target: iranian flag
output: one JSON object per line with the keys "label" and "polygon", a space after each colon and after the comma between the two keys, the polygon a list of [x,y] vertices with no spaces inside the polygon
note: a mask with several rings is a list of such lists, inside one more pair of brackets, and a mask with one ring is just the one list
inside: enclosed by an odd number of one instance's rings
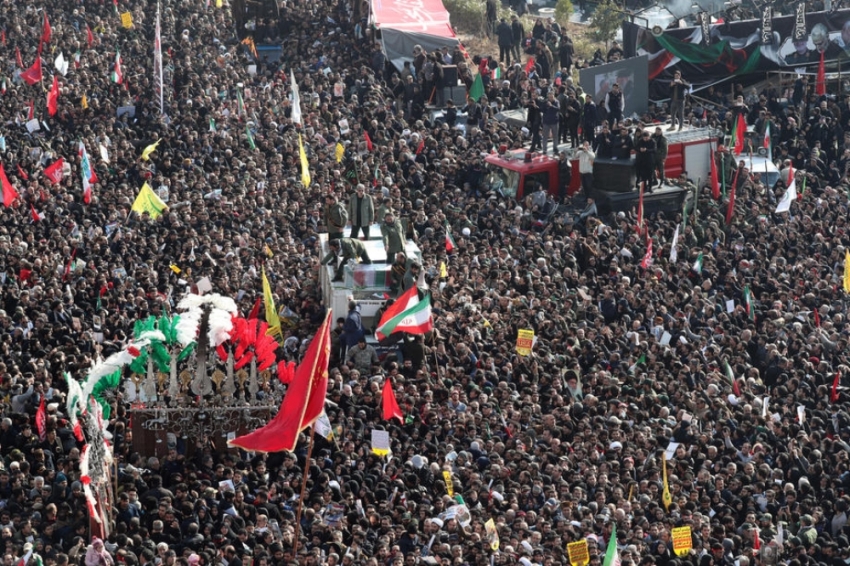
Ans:
{"label": "iranian flag", "polygon": [[750,320],[755,320],[754,301],[752,294],[748,285],[743,288],[743,294],[745,309],[747,313]]}
{"label": "iranian flag", "polygon": [[733,393],[737,396],[741,396],[739,385],[732,369],[728,362],[729,361],[724,361],[725,369],[726,376],[730,383],[733,389]]}
{"label": "iranian flag", "polygon": [[433,329],[431,310],[430,294],[426,294],[424,299],[420,299],[418,289],[414,286],[397,299],[395,303],[384,313],[376,330],[376,335],[379,341],[396,332],[406,332],[412,334],[423,334]]}
{"label": "iranian flag", "polygon": [[695,262],[694,263],[692,268],[695,273],[700,274],[701,274],[703,265],[703,254],[704,253],[700,252]]}
{"label": "iranian flag", "polygon": [[123,75],[121,67],[121,59],[120,52],[116,51],[115,61],[114,65],[114,69],[111,75],[111,82],[118,84],[122,84],[123,80]]}
{"label": "iranian flag", "polygon": [[446,231],[445,248],[447,253],[451,253],[457,247],[455,242],[447,226]]}
{"label": "iranian flag", "polygon": [[620,566],[621,562],[617,546],[617,540],[616,523],[610,535],[603,563],[603,566]]}

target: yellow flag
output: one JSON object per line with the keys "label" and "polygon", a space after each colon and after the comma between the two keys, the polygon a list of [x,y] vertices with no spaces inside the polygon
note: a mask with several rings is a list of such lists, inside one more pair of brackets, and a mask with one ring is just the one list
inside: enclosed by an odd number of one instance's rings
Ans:
{"label": "yellow flag", "polygon": [[846,250],[845,253],[844,276],[843,283],[844,291],[850,294],[850,250]]}
{"label": "yellow flag", "polygon": [[447,471],[442,472],[444,480],[446,486],[447,492],[450,497],[454,497],[453,481],[451,476],[451,472]]}
{"label": "yellow flag", "polygon": [[345,150],[344,146],[340,143],[338,141],[335,148],[335,152],[336,162],[339,163],[341,162],[344,156]]}
{"label": "yellow flag", "polygon": [[443,260],[440,265],[440,277],[441,279],[445,279],[448,277],[447,266],[445,262]]}
{"label": "yellow flag", "polygon": [[672,498],[669,490],[669,486],[667,474],[667,464],[666,451],[662,455],[662,467],[663,483],[662,502],[665,506],[665,510],[669,511],[669,507],[672,502]]}
{"label": "yellow flag", "polygon": [[272,258],[274,257],[273,251],[271,249],[268,245],[269,244],[265,244],[263,250],[267,257]]}
{"label": "yellow flag", "polygon": [[219,9],[223,7],[223,0],[216,0],[215,5],[215,7]]}
{"label": "yellow flag", "polygon": [[171,264],[169,267],[174,273],[179,275],[182,271],[176,264]]}
{"label": "yellow flag", "polygon": [[303,146],[302,139],[301,135],[299,133],[299,149],[300,161],[302,170],[301,174],[302,184],[305,188],[309,187],[311,183],[311,178],[309,170],[309,164],[306,153]]}
{"label": "yellow flag", "polygon": [[83,110],[88,109],[88,102],[86,94],[83,94],[81,101],[81,104]]}
{"label": "yellow flag", "polygon": [[149,186],[145,181],[140,191],[131,208],[134,211],[140,214],[147,212],[152,219],[157,219],[168,208],[166,203],[162,201],[158,195]]}
{"label": "yellow flag", "polygon": [[266,275],[264,267],[262,273],[263,294],[264,298],[266,323],[267,321],[269,328],[266,335],[273,336],[280,334],[280,321],[274,302],[269,282]]}
{"label": "yellow flag", "polygon": [[131,29],[133,26],[133,20],[132,13],[128,12],[123,12],[120,17],[121,17],[122,26],[126,29]]}
{"label": "yellow flag", "polygon": [[161,139],[148,146],[143,150],[141,158],[143,161],[147,161],[152,153],[156,150],[158,145],[161,141]]}

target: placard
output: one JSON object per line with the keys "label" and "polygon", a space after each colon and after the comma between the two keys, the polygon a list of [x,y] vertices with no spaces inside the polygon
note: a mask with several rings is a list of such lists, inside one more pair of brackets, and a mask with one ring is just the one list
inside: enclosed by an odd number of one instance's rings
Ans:
{"label": "placard", "polygon": [[582,539],[582,540],[568,544],[567,548],[570,564],[573,566],[584,566],[589,563],[589,558],[588,543],[586,539]]}
{"label": "placard", "polygon": [[133,18],[131,12],[125,12],[121,14],[121,18],[122,26],[126,29],[131,29],[133,26]]}
{"label": "placard", "polygon": [[518,336],[516,344],[516,350],[519,355],[523,356],[527,356],[531,354],[534,338],[534,333],[533,329],[520,329],[518,332]]}
{"label": "placard", "polygon": [[684,526],[683,527],[673,528],[671,533],[673,545],[673,549],[676,555],[681,556],[687,555],[692,548],[691,526]]}
{"label": "placard", "polygon": [[371,430],[371,442],[372,452],[379,456],[386,456],[390,451],[390,441],[389,432],[384,430]]}

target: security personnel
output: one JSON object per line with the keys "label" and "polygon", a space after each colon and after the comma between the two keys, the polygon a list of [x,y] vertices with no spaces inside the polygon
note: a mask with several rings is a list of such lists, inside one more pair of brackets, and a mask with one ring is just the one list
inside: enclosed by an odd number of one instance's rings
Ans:
{"label": "security personnel", "polygon": [[330,251],[322,260],[322,265],[326,265],[334,260],[338,261],[333,282],[342,281],[345,266],[350,259],[361,260],[363,264],[372,264],[369,257],[364,243],[354,238],[337,238],[329,242]]}

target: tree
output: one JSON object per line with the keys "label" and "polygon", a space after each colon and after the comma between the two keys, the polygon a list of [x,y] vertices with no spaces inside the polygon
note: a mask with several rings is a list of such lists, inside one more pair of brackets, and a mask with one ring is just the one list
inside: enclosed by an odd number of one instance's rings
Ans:
{"label": "tree", "polygon": [[623,16],[617,5],[611,0],[601,0],[597,5],[593,15],[591,29],[591,36],[597,41],[607,43],[613,39],[623,20]]}
{"label": "tree", "polygon": [[558,0],[555,9],[555,17],[556,21],[563,25],[569,22],[574,12],[574,6],[570,0]]}

